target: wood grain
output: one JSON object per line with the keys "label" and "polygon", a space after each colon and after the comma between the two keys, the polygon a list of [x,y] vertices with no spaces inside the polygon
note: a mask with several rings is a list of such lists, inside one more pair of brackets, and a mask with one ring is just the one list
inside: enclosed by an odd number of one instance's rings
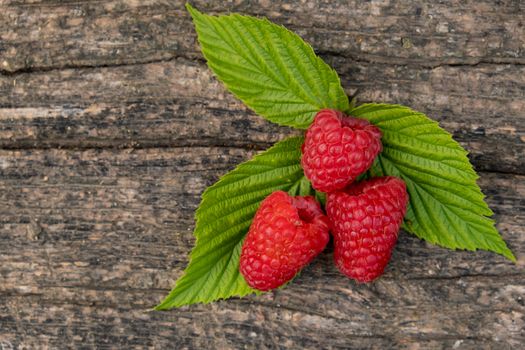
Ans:
{"label": "wood grain", "polygon": [[197,9],[213,13],[237,12],[266,17],[299,33],[339,74],[348,95],[356,95],[358,100],[404,104],[430,115],[468,149],[499,230],[519,260],[516,265],[490,252],[455,252],[433,246],[403,232],[384,277],[372,284],[358,285],[345,278],[333,267],[330,247],[287,288],[259,296],[187,307],[167,312],[150,312],[151,307],[162,299],[185,268],[193,242],[193,216],[203,190],[236,165],[275,142],[299,131],[273,125],[258,117],[227,92],[205,65],[183,1],[0,0],[0,350],[10,345],[15,349],[60,348],[295,349],[518,349],[525,341],[525,28],[523,0],[506,0],[294,2],[281,1],[192,2]]}
{"label": "wood grain", "polygon": [[[136,147],[232,144],[263,148],[293,132],[289,129],[270,124],[251,112],[225,90],[203,63],[179,59],[172,61],[137,65],[86,69],[69,69],[46,72],[26,73],[0,78],[0,145],[13,148],[42,147]],[[496,66],[442,67],[431,69],[356,63],[333,57],[328,62],[337,67],[345,85],[359,90],[358,97],[361,101],[379,101],[405,104],[434,118],[471,152],[473,163],[479,170],[500,171],[525,174],[525,125],[523,116],[524,106],[525,66],[506,65]]]}
{"label": "wood grain", "polygon": [[[296,31],[318,51],[361,60],[404,65],[408,63],[431,67],[450,64],[469,65],[483,63],[524,63],[525,28],[521,14],[525,9],[524,3],[519,0],[492,1],[456,0],[446,2],[377,1],[306,2],[299,4],[290,0],[268,1],[240,1],[233,3],[212,2],[199,0],[191,2],[196,8],[209,13],[239,12],[259,16],[265,16]],[[18,0],[3,0],[0,27],[3,55],[2,69],[6,72],[47,69],[71,66],[89,66],[135,64],[181,57],[201,57],[197,50],[189,16],[184,9],[184,1],[147,0],[143,1],[78,1],[42,0],[26,2]]]}
{"label": "wood grain", "polygon": [[377,283],[357,285],[338,273],[331,263],[331,247],[289,287],[263,296],[184,308],[166,313],[146,312],[166,294],[187,263],[187,255],[193,243],[192,214],[198,203],[200,193],[220,175],[251,155],[245,149],[222,147],[184,147],[175,149],[111,150],[29,150],[1,152],[0,208],[2,227],[0,231],[0,291],[4,298],[1,336],[21,345],[44,344],[58,348],[63,341],[73,346],[87,343],[97,348],[112,345],[161,348],[176,340],[190,348],[202,346],[295,347],[378,347],[416,343],[423,347],[438,343],[452,345],[457,341],[482,346],[510,348],[523,342],[525,276],[524,272],[525,176],[481,173],[480,184],[487,194],[489,204],[495,209],[498,228],[518,257],[518,266],[489,252],[453,252],[429,245],[403,232],[386,274]]}

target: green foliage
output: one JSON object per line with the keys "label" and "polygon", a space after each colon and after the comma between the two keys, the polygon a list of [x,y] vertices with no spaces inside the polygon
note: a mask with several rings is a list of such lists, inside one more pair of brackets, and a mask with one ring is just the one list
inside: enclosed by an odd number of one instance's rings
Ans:
{"label": "green foliage", "polygon": [[184,274],[176,283],[175,287],[162,303],[155,308],[159,310],[196,303],[204,303],[234,296],[243,296],[256,291],[249,287],[239,272],[239,260],[242,242],[248,230],[254,215],[261,201],[272,192],[279,190],[287,191],[292,195],[304,195],[313,194],[310,184],[304,176],[300,163],[302,137],[293,137],[280,142],[268,150],[239,166],[224,176],[216,183],[205,191],[196,214],[196,223],[195,234],[197,241],[190,258],[191,260]]}
{"label": "green foliage", "polygon": [[[195,24],[202,50],[209,66],[228,89],[259,114],[276,123],[299,128],[307,128],[318,111],[324,108],[337,109],[368,120],[382,130],[383,150],[370,170],[362,177],[391,175],[398,176],[406,182],[410,200],[404,224],[406,230],[428,241],[451,249],[486,250],[493,251],[515,261],[515,257],[495,229],[491,211],[483,200],[484,196],[476,183],[477,176],[468,160],[466,151],[445,131],[424,115],[402,106],[381,104],[367,104],[354,108],[355,100],[350,103],[341,86],[337,73],[321,60],[299,36],[267,20],[233,14],[215,17],[203,14],[187,5]],[[248,286],[239,271],[239,261],[242,243],[261,200],[276,190],[288,191],[292,195],[314,195],[324,206],[325,194],[313,191],[300,166],[302,137],[293,137],[278,143],[273,147],[237,167],[205,191],[196,214],[196,244],[191,254],[189,265],[168,296],[155,308],[159,310],[197,303],[204,303],[234,296],[242,296],[256,292]]]}
{"label": "green foliage", "polygon": [[493,220],[487,217],[493,214],[484,201],[484,196],[476,183],[477,175],[469,162],[466,151],[453,139],[449,133],[439,127],[437,123],[424,115],[402,106],[382,104],[366,104],[350,111],[352,115],[366,119],[380,128],[382,132],[383,151],[376,160],[371,172],[374,176],[393,175],[402,178],[406,183],[410,198],[410,203],[405,219],[405,229],[423,239],[447,248],[472,250],[481,249],[497,252],[515,262],[515,258],[495,228]]}
{"label": "green foliage", "polygon": [[229,90],[257,113],[275,123],[300,128],[307,128],[317,111],[324,108],[331,108],[345,110],[349,108],[348,98],[342,88],[337,73],[315,54],[312,48],[297,35],[283,27],[272,23],[267,20],[235,14],[215,17],[200,13],[188,4],[187,8],[193,18],[201,48],[209,66]]}

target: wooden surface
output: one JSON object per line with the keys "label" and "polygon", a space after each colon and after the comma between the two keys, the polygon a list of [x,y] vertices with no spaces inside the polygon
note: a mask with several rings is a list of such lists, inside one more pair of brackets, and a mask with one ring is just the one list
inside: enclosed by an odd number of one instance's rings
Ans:
{"label": "wooden surface", "polygon": [[454,252],[433,246],[403,232],[385,275],[373,284],[357,285],[339,274],[331,262],[331,247],[287,288],[260,296],[193,306],[165,312],[149,311],[169,290],[184,269],[193,242],[193,215],[203,189],[237,164],[295,131],[270,124],[252,113],[224,89],[207,68],[197,46],[195,33],[181,1],[156,1],[0,0],[0,349],[66,348],[247,349],[305,348],[520,349],[525,343],[525,3],[519,0],[391,1],[306,2],[278,1],[192,2],[198,9],[209,12],[233,11],[265,16],[298,32],[337,70],[349,95],[357,94],[359,102],[378,101],[408,105],[436,119],[468,149],[500,231],[518,258],[517,265],[489,252]]}

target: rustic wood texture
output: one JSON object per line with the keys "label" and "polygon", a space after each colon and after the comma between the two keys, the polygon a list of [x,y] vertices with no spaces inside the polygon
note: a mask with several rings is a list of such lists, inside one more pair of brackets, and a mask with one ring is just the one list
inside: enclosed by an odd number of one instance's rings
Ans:
{"label": "rustic wood texture", "polygon": [[33,1],[0,0],[0,350],[44,348],[155,348],[162,349],[299,348],[518,349],[525,343],[525,5],[524,1],[383,1],[313,2],[278,1],[192,2],[198,9],[214,13],[236,11],[269,18],[298,32],[337,70],[349,95],[356,94],[360,102],[377,101],[410,105],[435,119],[468,149],[500,231],[519,260],[516,265],[490,252],[455,252],[427,244],[403,232],[385,276],[373,284],[357,285],[339,274],[331,261],[331,247],[287,288],[260,296],[187,307],[167,312],[149,311],[168,291],[184,269],[193,242],[193,215],[203,189],[237,164],[295,131],[268,123],[243,106],[212,76],[199,52],[194,31],[181,1]]}

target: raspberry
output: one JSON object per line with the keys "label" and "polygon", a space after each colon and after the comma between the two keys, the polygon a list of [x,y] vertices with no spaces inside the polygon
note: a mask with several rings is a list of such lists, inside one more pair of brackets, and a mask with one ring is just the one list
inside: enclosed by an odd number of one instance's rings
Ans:
{"label": "raspberry", "polygon": [[309,196],[303,197],[299,196],[293,197],[282,191],[276,191],[263,200],[255,216],[248,233],[243,243],[240,260],[240,271],[249,285],[256,290],[267,291],[279,287],[290,280],[306,265],[324,249],[329,239],[329,225],[328,220],[313,197]]}
{"label": "raspberry", "polygon": [[327,213],[332,225],[331,227],[334,238],[334,260],[340,271],[349,277],[361,282],[370,282],[382,274],[391,256],[392,251],[397,239],[399,229],[405,213],[408,200],[405,183],[401,179],[391,176],[376,178],[354,184],[343,191],[328,194],[326,207]]}
{"label": "raspberry", "polygon": [[305,174],[316,190],[324,192],[333,192],[344,188],[362,173],[369,169],[382,147],[380,142],[381,134],[379,129],[365,120],[346,116],[340,111],[326,109],[318,112],[312,124],[307,130],[305,141],[302,147],[302,156],[301,163]]}

